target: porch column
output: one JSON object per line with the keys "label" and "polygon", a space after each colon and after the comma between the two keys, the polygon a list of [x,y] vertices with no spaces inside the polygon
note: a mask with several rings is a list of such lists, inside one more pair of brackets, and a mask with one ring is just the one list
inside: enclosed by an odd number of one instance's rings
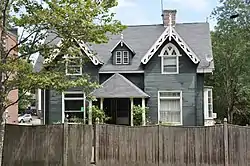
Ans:
{"label": "porch column", "polygon": [[146,124],[146,119],[145,106],[145,98],[142,98],[142,110],[143,108],[142,113],[142,125],[145,126]]}
{"label": "porch column", "polygon": [[103,110],[103,104],[104,98],[100,98],[100,109]]}
{"label": "porch column", "polygon": [[133,109],[134,103],[133,98],[130,98],[131,107],[130,118],[131,116],[130,125],[133,126]]}
{"label": "porch column", "polygon": [[88,124],[91,125],[92,125],[92,100],[89,101],[89,106],[88,119]]}

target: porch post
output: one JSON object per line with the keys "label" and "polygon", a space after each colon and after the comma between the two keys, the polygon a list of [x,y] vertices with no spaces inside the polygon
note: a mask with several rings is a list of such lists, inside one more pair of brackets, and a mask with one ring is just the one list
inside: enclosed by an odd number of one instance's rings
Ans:
{"label": "porch post", "polygon": [[91,125],[92,125],[92,100],[90,100],[89,103],[89,110],[88,114],[89,112],[88,117],[88,124]]}
{"label": "porch post", "polygon": [[142,125],[145,126],[146,124],[146,119],[145,106],[145,98],[142,98],[142,110],[143,108],[142,112],[143,110],[142,115]]}
{"label": "porch post", "polygon": [[130,117],[131,117],[130,121],[130,125],[133,126],[133,109],[134,103],[133,98],[130,98],[131,108]]}
{"label": "porch post", "polygon": [[100,109],[103,110],[103,104],[104,98],[100,98]]}

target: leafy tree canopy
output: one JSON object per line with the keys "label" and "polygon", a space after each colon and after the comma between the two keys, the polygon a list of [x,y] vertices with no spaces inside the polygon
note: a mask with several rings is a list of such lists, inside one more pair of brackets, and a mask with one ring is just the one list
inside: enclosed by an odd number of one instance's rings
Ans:
{"label": "leafy tree canopy", "polygon": [[[207,80],[209,84],[214,86],[214,101],[215,111],[218,112],[220,119],[227,117],[230,123],[245,124],[250,122],[250,85],[249,83],[250,79],[250,31],[250,5],[241,0],[220,0],[220,5],[213,10],[212,15],[218,21],[214,32],[212,32],[212,39],[213,51],[215,62],[215,72]],[[240,16],[233,18],[231,16],[237,14]]]}
{"label": "leafy tree canopy", "polygon": [[[32,66],[29,62],[31,55],[38,53],[42,55],[46,59],[55,54],[70,55],[74,56],[79,55],[85,58],[86,56],[79,52],[79,48],[76,46],[75,41],[83,41],[87,43],[103,43],[108,41],[107,33],[115,34],[121,32],[125,27],[118,21],[114,19],[114,14],[109,10],[117,5],[117,0],[65,0],[2,0],[0,3],[0,59],[1,63],[0,70],[0,100],[0,115],[10,106],[19,101],[9,101],[7,97],[10,91],[19,88],[23,89],[23,94],[20,94],[19,99],[28,91],[35,88],[54,89],[61,91],[65,90],[71,87],[84,87],[86,91],[97,87],[96,83],[91,82],[88,76],[84,75],[73,80],[65,76],[64,70],[56,70],[57,66],[64,63],[63,58],[47,63],[45,67],[40,72],[34,73]],[[15,45],[5,47],[6,39],[15,40],[8,30],[13,27],[19,27],[20,33]],[[44,42],[45,38],[51,32],[55,38],[48,42]],[[58,38],[62,39],[60,45],[53,45],[53,40],[57,40]]]}

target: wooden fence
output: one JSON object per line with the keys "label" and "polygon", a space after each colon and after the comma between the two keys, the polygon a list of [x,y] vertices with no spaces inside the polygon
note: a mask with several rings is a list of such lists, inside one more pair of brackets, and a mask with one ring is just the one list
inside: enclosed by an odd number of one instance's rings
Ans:
{"label": "wooden fence", "polygon": [[213,126],[209,127],[179,127],[157,126],[132,127],[126,126],[104,125],[89,126],[87,125],[60,125],[38,126],[24,126],[6,125],[2,165],[9,166],[90,166],[93,159],[97,166],[246,166],[250,165],[250,128],[238,126],[229,125],[225,123],[224,125]]}

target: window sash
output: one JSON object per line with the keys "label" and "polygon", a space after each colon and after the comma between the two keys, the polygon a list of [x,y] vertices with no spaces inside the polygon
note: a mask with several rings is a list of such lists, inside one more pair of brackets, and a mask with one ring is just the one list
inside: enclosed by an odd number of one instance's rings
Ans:
{"label": "window sash", "polygon": [[120,51],[116,51],[116,64],[122,64],[122,52]]}
{"label": "window sash", "polygon": [[212,119],[213,117],[213,104],[212,89],[210,88],[204,88],[204,111],[205,119]]}
{"label": "window sash", "polygon": [[[129,64],[129,52],[127,51],[123,51],[123,64]],[[125,55],[125,53],[126,53],[126,54]]]}
{"label": "window sash", "polygon": [[[66,75],[82,75],[82,59],[79,57],[68,57],[66,61]],[[70,64],[71,63],[73,64]]]}
{"label": "window sash", "polygon": [[173,91],[168,91],[164,92],[159,92],[158,96],[159,100],[159,120],[165,123],[182,124],[182,107],[181,96],[181,92]]}
{"label": "window sash", "polygon": [[162,73],[167,74],[174,74],[178,73],[178,60],[179,60],[178,56],[163,56],[162,59]]}

